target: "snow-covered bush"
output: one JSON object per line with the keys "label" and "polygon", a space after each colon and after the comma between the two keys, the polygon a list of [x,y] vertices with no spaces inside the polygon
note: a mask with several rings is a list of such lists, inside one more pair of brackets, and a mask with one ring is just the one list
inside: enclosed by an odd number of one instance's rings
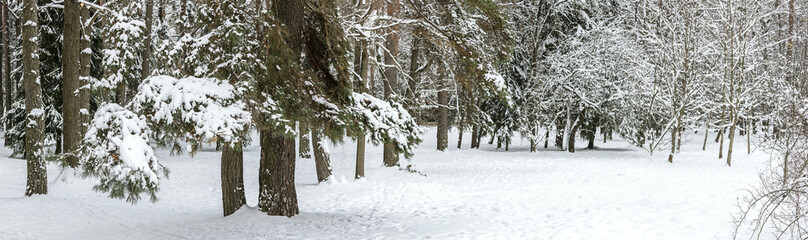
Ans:
{"label": "snow-covered bush", "polygon": [[161,145],[172,145],[175,150],[180,150],[178,141],[188,141],[190,145],[190,152],[194,154],[204,143],[217,141],[228,142],[237,142],[245,140],[244,133],[251,120],[251,114],[245,110],[246,106],[243,102],[237,100],[235,87],[226,82],[213,78],[202,78],[190,77],[179,79],[168,76],[156,76],[146,79],[139,87],[139,91],[133,98],[130,106],[133,111],[147,117],[147,121],[153,126],[154,139]]}
{"label": "snow-covered bush", "polygon": [[403,153],[408,157],[412,156],[412,152],[415,146],[423,140],[419,137],[422,132],[416,122],[404,108],[403,106],[395,101],[386,101],[376,98],[369,94],[365,93],[353,93],[351,105],[345,108],[346,113],[353,121],[358,124],[358,128],[367,133],[374,143],[385,142],[394,143],[396,151]]}
{"label": "snow-covered bush", "polygon": [[81,143],[80,158],[84,176],[91,176],[100,178],[98,184],[93,188],[97,191],[106,192],[112,198],[126,199],[126,201],[134,204],[139,200],[141,193],[149,193],[152,201],[157,201],[156,194],[159,189],[159,181],[163,175],[167,177],[168,171],[158,161],[148,143],[150,132],[146,119],[116,104],[108,104],[99,108],[91,122],[87,133]]}

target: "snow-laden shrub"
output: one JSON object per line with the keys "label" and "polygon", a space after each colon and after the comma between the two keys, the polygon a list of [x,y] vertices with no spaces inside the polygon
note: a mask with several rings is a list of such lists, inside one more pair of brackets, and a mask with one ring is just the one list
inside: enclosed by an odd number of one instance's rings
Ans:
{"label": "snow-laden shrub", "polygon": [[194,153],[205,143],[220,141],[225,142],[237,142],[245,140],[244,132],[251,120],[251,114],[245,110],[245,104],[237,99],[235,87],[226,82],[213,78],[202,78],[190,77],[179,79],[168,76],[156,76],[146,79],[139,87],[139,91],[133,98],[130,106],[133,111],[147,117],[147,121],[153,126],[155,140],[162,145],[172,145],[178,152],[179,141],[186,141],[190,143],[190,152]]}
{"label": "snow-laden shrub", "polygon": [[116,104],[108,104],[99,108],[92,119],[89,129],[81,143],[80,161],[84,176],[98,177],[99,181],[93,190],[108,193],[110,198],[126,199],[126,201],[134,204],[139,200],[141,193],[149,193],[152,201],[157,201],[156,194],[159,189],[159,181],[163,175],[167,177],[168,171],[158,161],[148,143],[150,132],[146,119]]}
{"label": "snow-laden shrub", "polygon": [[404,153],[406,157],[410,157],[415,146],[422,141],[420,135],[422,131],[416,122],[404,108],[403,106],[395,101],[386,101],[376,98],[369,94],[365,93],[358,93],[354,92],[351,97],[352,101],[350,105],[345,107],[345,112],[354,120],[348,122],[354,122],[358,124],[358,128],[367,133],[370,138],[374,143],[383,142],[393,143],[397,152]]}

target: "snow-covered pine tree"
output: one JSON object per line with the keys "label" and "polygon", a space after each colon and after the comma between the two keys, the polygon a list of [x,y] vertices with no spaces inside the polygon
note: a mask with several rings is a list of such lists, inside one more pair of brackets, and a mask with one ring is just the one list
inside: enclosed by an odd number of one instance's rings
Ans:
{"label": "snow-covered pine tree", "polygon": [[84,176],[90,176],[100,178],[93,190],[107,193],[110,198],[124,199],[128,202],[134,204],[141,198],[140,194],[148,193],[152,201],[157,201],[157,193],[159,189],[159,179],[168,176],[168,171],[158,161],[149,143],[151,132],[146,117],[134,113],[114,103],[110,103],[99,108],[96,112],[88,130],[80,145],[80,161]]}
{"label": "snow-covered pine tree", "polygon": [[[238,92],[245,90],[242,86],[246,86],[253,81],[255,72],[265,67],[254,63],[258,61],[256,53],[258,48],[256,38],[257,12],[253,2],[244,0],[228,0],[217,2],[203,2],[198,4],[195,13],[197,21],[192,24],[184,24],[186,31],[173,47],[174,51],[163,57],[176,60],[167,61],[184,64],[169,67],[167,72],[173,72],[180,75],[191,72],[196,76],[208,78],[214,82],[198,84],[214,84],[224,92],[216,93],[189,89],[190,85],[183,85],[187,96],[195,98],[211,97],[207,103],[201,102],[192,104],[230,109],[224,112],[200,112],[196,115],[212,114],[220,116],[208,116],[226,118],[230,121],[209,124],[226,124],[218,127],[228,132],[215,132],[210,136],[189,136],[193,133],[201,133],[198,128],[190,133],[188,125],[200,125],[204,119],[194,118],[183,118],[175,123],[184,125],[170,126],[171,121],[156,123],[160,126],[168,126],[170,136],[176,136],[172,143],[164,142],[177,146],[176,140],[192,142],[192,154],[205,142],[213,141],[222,146],[222,167],[221,171],[224,215],[230,215],[246,203],[243,185],[242,148],[247,142],[247,128],[250,123],[250,116]],[[193,109],[173,109],[174,114],[186,114],[197,111]],[[153,98],[152,102],[159,102],[160,98]]]}
{"label": "snow-covered pine tree", "polygon": [[115,101],[120,105],[126,105],[128,85],[134,85],[141,81],[141,58],[140,53],[143,48],[143,40],[145,36],[145,24],[141,19],[143,8],[141,1],[117,0],[107,1],[105,6],[108,10],[104,12],[103,18],[107,26],[99,30],[104,42],[104,47],[102,55],[104,71],[104,76],[97,81],[93,81],[92,88],[106,95],[115,92]]}

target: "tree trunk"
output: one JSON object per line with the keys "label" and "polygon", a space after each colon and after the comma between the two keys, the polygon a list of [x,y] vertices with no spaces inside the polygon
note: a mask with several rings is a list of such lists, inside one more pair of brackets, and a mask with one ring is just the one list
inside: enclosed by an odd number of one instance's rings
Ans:
{"label": "tree trunk", "polygon": [[750,129],[754,128],[752,126],[752,121],[750,118],[747,124],[746,123],[747,129],[747,154],[751,154],[751,136],[753,131]]}
{"label": "tree trunk", "polygon": [[225,217],[234,213],[247,203],[244,191],[243,172],[243,146],[239,143],[224,143],[222,147],[221,166],[221,184],[223,207],[223,214]]}
{"label": "tree trunk", "polygon": [[331,160],[330,157],[330,153],[327,145],[328,143],[322,137],[321,130],[317,129],[312,129],[312,137],[314,156],[315,159],[318,182],[323,182],[328,180],[332,174],[332,170],[330,164]]}
{"label": "tree trunk", "polygon": [[419,61],[421,52],[420,45],[420,36],[419,32],[421,31],[421,27],[415,27],[413,31],[412,40],[410,60],[410,64],[408,84],[406,98],[409,102],[417,99],[416,92],[416,87],[418,82],[418,78],[419,74],[418,69],[420,64]]}
{"label": "tree trunk", "polygon": [[606,143],[607,141],[607,135],[608,137],[607,131],[609,131],[605,128],[601,128],[601,129],[603,136],[603,143]]}
{"label": "tree trunk", "polygon": [[392,167],[399,166],[399,157],[397,153],[395,153],[395,145],[392,143],[384,143],[383,156],[383,158],[384,166],[388,167]]}
{"label": "tree trunk", "polygon": [[[8,71],[5,67],[5,56],[7,53],[7,48],[5,38],[5,32],[1,32],[3,41],[0,44],[0,97],[7,96],[11,96],[11,91],[10,87],[6,87],[5,83],[8,81],[4,76],[6,71]],[[1,26],[5,26],[6,16],[6,10],[5,1],[0,1],[0,21],[2,21]],[[10,104],[7,104],[4,100],[0,99],[0,116],[4,116],[7,108],[10,109]]]}
{"label": "tree trunk", "polygon": [[[360,56],[362,59],[357,59],[354,71],[360,74],[360,78],[356,82],[355,88],[360,92],[366,92],[367,88],[366,86],[369,79],[369,56],[366,42],[362,41],[360,46],[356,48],[356,56]],[[356,160],[355,179],[359,179],[364,177],[365,157],[366,136],[364,132],[359,132],[357,138]]]}
{"label": "tree trunk", "polygon": [[491,132],[491,137],[490,135],[489,143],[487,144],[491,145],[493,144],[496,137],[495,133],[499,130],[497,129],[495,129],[495,130]]}
{"label": "tree trunk", "polygon": [[[569,140],[571,128],[575,127],[572,124],[571,120],[571,116],[569,108],[569,106],[567,106],[567,115],[565,125],[565,129],[562,144],[562,150],[567,150],[569,149],[569,145],[563,146],[563,144],[568,144],[570,140]],[[572,151],[574,152],[574,147]],[[576,132],[572,132],[573,134]]]}
{"label": "tree trunk", "polygon": [[62,60],[63,92],[62,90],[63,105],[62,114],[64,123],[63,126],[63,145],[68,165],[74,168],[78,166],[78,159],[76,153],[81,136],[81,129],[80,105],[78,93],[80,86],[80,75],[81,29],[81,8],[78,0],[64,0],[64,26],[63,37]]}
{"label": "tree trunk", "polygon": [[669,163],[671,163],[673,162],[673,158],[676,151],[676,149],[677,131],[678,127],[675,127],[675,128],[671,130],[671,151],[668,158]]}
{"label": "tree trunk", "polygon": [[464,132],[462,127],[458,127],[459,135],[458,134],[457,147],[459,149],[461,149],[462,145],[462,141]]}
{"label": "tree trunk", "polygon": [[360,133],[357,138],[356,162],[355,175],[355,179],[357,179],[364,178],[365,152],[366,137],[364,133]]}
{"label": "tree trunk", "polygon": [[545,140],[544,147],[546,149],[548,148],[549,140],[549,133],[550,135],[549,125],[547,130],[546,128],[545,136]]}
{"label": "tree trunk", "polygon": [[152,38],[151,38],[153,31],[153,0],[145,0],[145,15],[144,22],[145,20],[146,29],[144,43],[144,49],[141,54],[142,54],[142,58],[141,79],[144,80],[151,75],[151,67],[150,63],[152,54]]}
{"label": "tree trunk", "polygon": [[589,149],[591,150],[595,148],[594,141],[595,143],[595,134],[593,129],[593,133],[589,137],[588,141],[589,140],[587,147],[587,149]]}
{"label": "tree trunk", "polygon": [[158,19],[159,23],[164,23],[165,11],[165,0],[160,0],[158,4]]}
{"label": "tree trunk", "polygon": [[471,144],[470,149],[474,149],[478,144],[479,127],[478,125],[474,125],[472,128]]}
{"label": "tree trunk", "polygon": [[734,113],[730,113],[731,117],[733,118],[730,122],[731,124],[729,132],[729,143],[727,151],[727,165],[731,167],[731,161],[733,148],[735,137],[735,131],[737,122],[737,118]]}
{"label": "tree trunk", "polygon": [[[8,2],[7,0],[3,0],[3,5],[1,10],[2,12],[2,37],[3,45],[2,50],[3,54],[2,58],[3,76],[3,83],[7,93],[4,97],[5,105],[8,109],[11,109],[12,101],[12,96],[16,92],[12,87],[11,70],[12,68],[10,59],[11,57],[9,44],[11,43],[11,38],[9,30],[8,22],[9,18]],[[5,128],[10,130],[11,126],[11,121],[6,121]]]}
{"label": "tree trunk", "polygon": [[24,0],[23,5],[22,20],[27,23],[22,26],[22,45],[23,77],[25,96],[25,104],[27,117],[27,122],[25,130],[25,156],[27,163],[27,183],[25,193],[26,197],[35,194],[47,194],[47,168],[42,155],[42,143],[44,139],[44,117],[41,85],[39,80],[40,70],[40,64],[38,50],[38,13],[37,0]]}
{"label": "tree trunk", "polygon": [[[385,56],[384,61],[386,66],[395,66],[397,63],[396,59],[399,49],[399,25],[393,25],[387,29],[387,34],[385,44],[387,50],[384,55]],[[384,92],[386,98],[397,91],[398,85],[397,74],[398,76],[398,67],[387,67],[384,72],[384,74],[387,85]],[[391,167],[399,165],[399,156],[394,150],[394,144],[390,143],[384,143],[383,158],[385,166]],[[398,18],[400,7],[399,0],[388,1],[387,10],[387,16],[394,18]]]}
{"label": "tree trunk", "polygon": [[678,135],[676,147],[676,151],[679,152],[681,151],[682,140],[683,138],[684,127],[680,125],[677,132]]}
{"label": "tree trunk", "polygon": [[576,135],[582,123],[581,123],[580,119],[581,118],[577,119],[572,128],[568,134],[568,150],[571,154],[575,152],[575,143]]}
{"label": "tree trunk", "polygon": [[302,158],[306,158],[311,159],[311,149],[312,141],[310,137],[311,136],[311,132],[310,128],[308,124],[304,122],[299,122],[299,133],[300,131],[299,138],[299,156]]}
{"label": "tree trunk", "polygon": [[482,138],[485,133],[482,129],[483,128],[480,128],[477,138],[477,144],[475,148],[479,149],[480,148],[481,140]]}
{"label": "tree trunk", "polygon": [[704,139],[703,146],[702,150],[704,151],[706,150],[706,146],[708,139],[709,128],[709,124],[708,122],[707,127],[705,127],[705,135]]}
{"label": "tree trunk", "polygon": [[80,46],[81,50],[80,55],[79,89],[78,93],[79,109],[79,120],[80,124],[79,131],[79,140],[83,139],[89,127],[90,117],[90,82],[92,62],[92,57],[91,38],[92,28],[90,11],[89,7],[82,7],[81,10],[82,27],[81,42]]}
{"label": "tree trunk", "polygon": [[567,127],[562,124],[556,124],[556,128],[555,145],[558,149],[562,150],[566,150],[564,148],[564,140],[566,134],[565,132],[566,128]]}
{"label": "tree trunk", "polygon": [[510,137],[506,137],[506,151],[510,150],[509,149],[510,143],[512,142],[512,138]]}
{"label": "tree trunk", "polygon": [[538,145],[537,141],[536,137],[537,139],[538,129],[535,127],[531,127],[531,133],[532,135],[530,139],[530,152],[536,152],[537,146]]}
{"label": "tree trunk", "polygon": [[274,130],[269,129],[260,131],[261,157],[259,167],[259,195],[258,206],[261,211],[274,216],[285,216],[290,217],[299,213],[295,184],[295,138],[282,135],[284,133],[276,133]]}
{"label": "tree trunk", "polygon": [[[448,94],[445,89],[440,89],[438,92],[438,106],[437,141],[437,150],[444,151],[448,148],[448,132],[449,128],[448,119]],[[444,81],[444,79],[440,79],[439,81]]]}

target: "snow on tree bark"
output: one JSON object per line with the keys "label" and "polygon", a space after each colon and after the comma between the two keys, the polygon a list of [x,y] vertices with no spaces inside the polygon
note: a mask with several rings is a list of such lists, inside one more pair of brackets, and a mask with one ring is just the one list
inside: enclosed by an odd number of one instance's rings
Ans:
{"label": "snow on tree bark", "polygon": [[330,152],[328,148],[328,143],[324,137],[319,129],[312,129],[312,140],[314,156],[316,167],[318,182],[323,182],[328,180],[332,176],[331,161]]}
{"label": "snow on tree bark", "polygon": [[22,12],[22,54],[23,80],[25,95],[26,120],[24,121],[25,127],[25,156],[27,163],[27,182],[25,192],[25,196],[31,196],[35,194],[47,194],[48,190],[47,181],[47,169],[43,157],[43,151],[42,147],[44,134],[44,114],[42,96],[42,91],[40,83],[40,65],[38,51],[38,8],[36,0],[24,0]]}
{"label": "snow on tree bark", "polygon": [[286,136],[271,129],[260,131],[261,156],[259,170],[259,197],[258,206],[261,212],[265,212],[269,215],[291,217],[299,213],[297,197],[294,181],[295,177],[295,141],[294,137]]}

